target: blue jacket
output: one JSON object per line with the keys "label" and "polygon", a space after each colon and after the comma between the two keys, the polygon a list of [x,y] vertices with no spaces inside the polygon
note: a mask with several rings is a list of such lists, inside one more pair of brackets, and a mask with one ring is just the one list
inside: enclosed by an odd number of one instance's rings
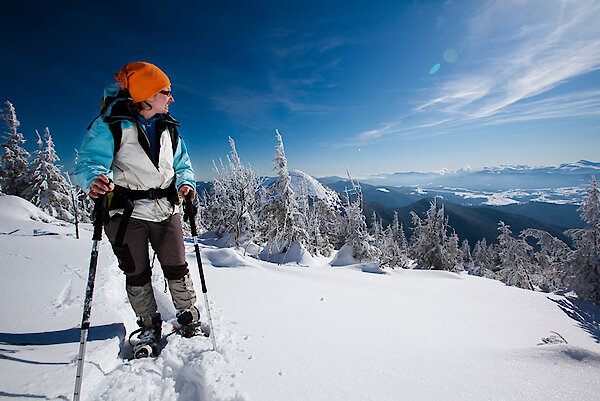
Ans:
{"label": "blue jacket", "polygon": [[[152,155],[150,143],[134,113],[129,109],[130,99],[118,98],[110,104],[105,112],[95,120],[86,134],[79,152],[75,172],[76,178],[82,188],[88,192],[94,179],[102,173],[119,185],[134,189],[148,189],[168,186],[175,176],[176,189],[185,184],[195,188],[194,174],[189,156],[184,141],[180,138],[176,138],[176,147],[172,145],[171,134],[179,123],[167,114],[161,115],[157,120],[156,134],[160,137],[157,161]],[[122,136],[117,152],[115,152],[115,139],[109,127],[111,123],[120,125]],[[105,89],[105,98],[116,95],[119,90],[118,84],[114,84]],[[148,217],[149,210],[144,211],[140,210],[140,218],[155,220],[159,220],[164,216]],[[136,201],[136,209],[139,203],[145,202]],[[137,213],[134,208],[134,218]]]}

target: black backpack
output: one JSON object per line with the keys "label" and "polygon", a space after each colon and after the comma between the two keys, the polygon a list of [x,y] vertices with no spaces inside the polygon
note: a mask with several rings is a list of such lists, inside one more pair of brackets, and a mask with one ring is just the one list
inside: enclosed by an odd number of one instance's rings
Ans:
{"label": "black backpack", "polygon": [[[121,121],[124,119],[129,120],[137,124],[137,122],[133,116],[124,115],[116,118],[112,118],[112,110],[110,115],[106,117],[106,113],[110,105],[117,100],[124,100],[123,104],[123,108],[127,107],[125,111],[130,114],[131,112],[128,106],[132,100],[130,95],[127,90],[120,89],[114,96],[103,96],[101,103],[100,114],[88,125],[87,130],[89,131],[96,120],[101,117],[109,120],[107,122],[114,139],[114,155],[119,151],[122,138],[122,132]],[[168,117],[161,121],[157,128],[162,130],[168,126],[171,137],[172,149],[174,155],[178,144],[179,136],[178,130],[179,122],[175,120],[168,114]],[[144,143],[140,143],[153,162],[155,161],[150,156],[150,151],[146,147]]]}

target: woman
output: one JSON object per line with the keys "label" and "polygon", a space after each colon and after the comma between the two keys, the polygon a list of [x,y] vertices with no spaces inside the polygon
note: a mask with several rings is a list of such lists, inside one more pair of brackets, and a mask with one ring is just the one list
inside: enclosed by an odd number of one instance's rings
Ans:
{"label": "woman", "polygon": [[195,197],[195,179],[187,149],[177,130],[179,123],[169,115],[169,106],[174,100],[169,79],[166,74],[153,64],[140,62],[126,64],[115,76],[118,83],[106,88],[102,114],[89,126],[80,151],[75,173],[82,187],[94,198],[109,193],[110,218],[104,228],[126,278],[126,291],[141,330],[138,344],[155,354],[157,342],[161,335],[162,320],[158,310],[151,283],[151,268],[148,249],[150,243],[160,263],[169,287],[174,305],[177,311],[177,321],[181,326],[195,327],[199,320],[199,311],[195,306],[196,296],[186,263],[181,222],[177,206],[180,198]]}

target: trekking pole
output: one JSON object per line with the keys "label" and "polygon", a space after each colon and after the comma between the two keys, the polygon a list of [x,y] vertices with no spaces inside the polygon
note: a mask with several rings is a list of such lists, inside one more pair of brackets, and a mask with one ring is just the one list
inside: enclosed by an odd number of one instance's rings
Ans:
{"label": "trekking pole", "polygon": [[93,213],[94,217],[94,230],[92,239],[93,241],[90,263],[88,280],[84,305],[83,316],[81,326],[81,332],[79,352],[77,363],[77,371],[73,401],[79,401],[82,382],[83,371],[85,352],[88,330],[90,326],[90,321],[91,305],[94,287],[98,255],[98,245],[102,238],[102,230],[107,210],[107,195],[102,195],[95,200],[95,205]]}
{"label": "trekking pole", "polygon": [[215,336],[208,300],[206,283],[197,238],[197,232],[195,220],[197,209],[192,203],[191,195],[187,195],[185,198],[184,207],[184,220],[189,221],[191,228],[194,244],[196,258],[199,270],[206,311],[209,323],[210,333],[210,337],[212,341],[213,349],[217,350],[216,344],[214,336]]}

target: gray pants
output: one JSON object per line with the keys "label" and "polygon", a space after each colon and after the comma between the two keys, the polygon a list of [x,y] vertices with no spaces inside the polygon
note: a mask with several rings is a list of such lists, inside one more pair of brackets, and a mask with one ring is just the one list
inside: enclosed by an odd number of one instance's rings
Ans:
{"label": "gray pants", "polygon": [[151,270],[148,247],[149,242],[156,254],[168,283],[174,305],[178,312],[188,309],[193,309],[197,313],[197,309],[192,308],[196,300],[194,288],[187,266],[180,216],[176,215],[162,222],[153,222],[130,218],[123,242],[120,246],[114,244],[122,215],[114,215],[105,226],[105,231],[113,247],[115,254],[119,260],[119,266],[126,276],[126,290],[131,305],[139,319],[139,323],[146,328],[151,326],[152,318],[157,312],[157,307],[151,283]]}
{"label": "gray pants", "polygon": [[114,215],[105,226],[105,231],[119,260],[119,267],[125,272],[127,284],[142,286],[151,280],[151,272],[148,245],[150,243],[161,265],[164,275],[168,279],[180,279],[188,273],[180,216],[177,214],[162,222],[154,222],[130,218],[125,235],[123,243],[120,247],[114,245],[122,215]]}

